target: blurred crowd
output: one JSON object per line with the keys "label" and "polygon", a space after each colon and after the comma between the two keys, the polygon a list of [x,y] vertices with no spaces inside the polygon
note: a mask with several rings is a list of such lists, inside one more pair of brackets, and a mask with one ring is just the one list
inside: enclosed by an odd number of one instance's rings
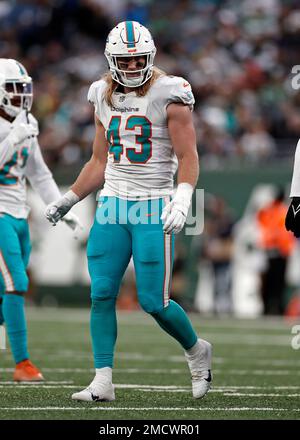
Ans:
{"label": "blurred crowd", "polygon": [[122,20],[137,20],[150,28],[158,49],[156,64],[168,73],[183,76],[191,82],[196,100],[194,116],[197,129],[198,149],[206,168],[220,168],[226,159],[260,163],[274,157],[282,158],[291,154],[300,135],[300,92],[291,87],[291,69],[299,62],[298,51],[300,32],[300,4],[298,0],[135,0],[131,1],[119,0],[2,0],[0,4],[0,57],[16,58],[24,63],[34,80],[34,105],[33,112],[38,119],[41,127],[40,142],[49,165],[70,166],[84,162],[90,155],[93,136],[93,110],[86,100],[89,85],[108,68],[103,54],[106,37],[110,29]]}

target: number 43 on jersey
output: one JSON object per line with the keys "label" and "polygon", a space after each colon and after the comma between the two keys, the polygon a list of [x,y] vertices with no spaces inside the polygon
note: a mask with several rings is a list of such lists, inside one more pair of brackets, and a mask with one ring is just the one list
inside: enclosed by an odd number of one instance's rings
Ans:
{"label": "number 43 on jersey", "polygon": [[121,161],[121,156],[125,154],[129,161],[136,164],[144,164],[152,157],[152,143],[151,139],[152,133],[152,126],[150,121],[144,116],[138,116],[132,115],[127,118],[125,125],[125,131],[135,131],[135,145],[128,147],[124,150],[124,146],[120,134],[121,116],[112,116],[107,131],[107,139],[110,145],[108,152],[114,156],[114,162],[117,163]]}

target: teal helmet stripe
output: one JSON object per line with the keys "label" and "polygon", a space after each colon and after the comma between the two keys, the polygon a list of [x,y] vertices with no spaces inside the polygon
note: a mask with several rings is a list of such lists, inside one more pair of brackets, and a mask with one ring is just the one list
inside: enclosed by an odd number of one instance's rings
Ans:
{"label": "teal helmet stripe", "polygon": [[134,48],[135,46],[135,39],[133,22],[131,21],[126,21],[125,24],[126,28],[127,42],[127,47],[130,48]]}
{"label": "teal helmet stripe", "polygon": [[23,67],[20,63],[16,62],[20,70],[20,72],[22,75],[26,75],[26,73]]}

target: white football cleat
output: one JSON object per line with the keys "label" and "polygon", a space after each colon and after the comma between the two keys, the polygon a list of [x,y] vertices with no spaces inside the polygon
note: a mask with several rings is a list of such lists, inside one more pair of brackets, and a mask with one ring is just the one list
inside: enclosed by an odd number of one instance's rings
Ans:
{"label": "white football cleat", "polygon": [[75,393],[71,396],[73,400],[92,402],[106,402],[115,400],[114,385],[110,381],[103,379],[95,378],[88,387],[83,390],[79,392]]}
{"label": "white football cleat", "polygon": [[192,389],[193,397],[197,399],[204,397],[207,393],[211,387],[212,379],[211,367],[212,351],[212,345],[208,342],[204,340],[199,338],[198,341],[199,347],[199,351],[193,355],[189,355],[186,351],[185,354],[191,374],[192,382]]}

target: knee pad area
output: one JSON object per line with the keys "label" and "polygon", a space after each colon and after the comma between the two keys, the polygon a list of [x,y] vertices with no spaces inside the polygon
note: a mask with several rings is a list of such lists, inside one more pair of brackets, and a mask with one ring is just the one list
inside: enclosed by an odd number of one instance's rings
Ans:
{"label": "knee pad area", "polygon": [[118,290],[118,286],[117,286],[115,281],[109,278],[105,277],[98,277],[94,279],[93,278],[91,285],[91,296],[92,300],[113,298],[117,296]]}
{"label": "knee pad area", "polygon": [[139,298],[139,303],[142,309],[147,313],[152,315],[158,313],[163,310],[162,305],[157,303],[157,302],[154,295],[154,298],[148,297],[150,298],[145,298],[143,299]]}

